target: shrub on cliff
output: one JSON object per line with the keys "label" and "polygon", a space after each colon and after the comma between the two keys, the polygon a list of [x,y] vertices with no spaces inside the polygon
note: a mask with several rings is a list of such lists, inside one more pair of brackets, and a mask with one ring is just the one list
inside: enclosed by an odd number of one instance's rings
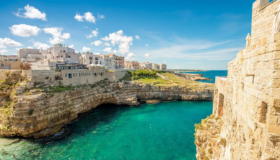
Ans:
{"label": "shrub on cliff", "polygon": [[157,77],[156,73],[157,73],[156,71],[152,71],[145,69],[143,70],[137,70],[133,72],[132,73],[132,80],[143,78],[155,78]]}

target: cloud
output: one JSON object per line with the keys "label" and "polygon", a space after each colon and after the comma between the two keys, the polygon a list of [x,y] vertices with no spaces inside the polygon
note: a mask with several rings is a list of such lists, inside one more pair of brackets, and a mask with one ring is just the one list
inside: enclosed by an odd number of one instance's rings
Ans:
{"label": "cloud", "polygon": [[10,52],[7,50],[0,50],[0,54],[6,54]]}
{"label": "cloud", "polygon": [[52,38],[50,38],[49,41],[51,44],[63,43],[64,41],[65,40],[70,38],[70,34],[68,33],[63,33],[62,35],[62,32],[63,28],[53,27],[51,28],[44,28],[43,31],[48,34],[50,34],[54,37]]}
{"label": "cloud", "polygon": [[5,39],[1,38],[0,39],[0,48],[7,48],[7,46],[13,47],[22,46],[22,44],[13,40],[9,38],[3,38]]}
{"label": "cloud", "polygon": [[135,35],[136,40],[137,39],[141,39],[140,38],[138,35]]}
{"label": "cloud", "polygon": [[[46,21],[47,21],[46,17],[46,13],[40,11],[34,7],[32,6],[27,5],[22,9],[18,9],[18,12],[14,13],[16,16],[25,18],[36,19],[40,19]],[[25,10],[25,12],[21,13],[22,10]]]}
{"label": "cloud", "polygon": [[150,56],[147,52],[147,54],[145,54],[145,57],[148,58]]}
{"label": "cloud", "polygon": [[71,48],[74,48],[74,45],[72,44],[67,47]]}
{"label": "cloud", "polygon": [[29,46],[25,48],[29,49],[33,49],[33,47],[31,46]]}
{"label": "cloud", "polygon": [[82,52],[87,52],[91,50],[92,49],[84,46],[81,51]]}
{"label": "cloud", "polygon": [[125,60],[131,61],[129,60],[135,60],[134,56],[135,57],[137,56],[133,53],[128,53],[126,57],[125,56]]}
{"label": "cloud", "polygon": [[95,23],[96,19],[92,14],[91,12],[86,12],[84,15],[85,20],[89,22]]}
{"label": "cloud", "polygon": [[111,51],[112,53],[112,48],[111,47],[107,47],[102,51],[110,53]]}
{"label": "cloud", "polygon": [[128,53],[129,53],[130,45],[132,45],[133,37],[131,36],[127,37],[129,36],[123,35],[123,31],[121,30],[118,31],[113,33],[108,34],[110,35],[103,38],[102,39],[102,40],[111,42],[111,43],[113,46],[118,45],[119,49],[118,52],[124,55]]}
{"label": "cloud", "polygon": [[93,30],[91,35],[88,35],[87,38],[97,37],[98,35],[98,28],[95,29],[97,30]]}
{"label": "cloud", "polygon": [[41,29],[35,26],[28,25],[24,24],[20,24],[18,25],[14,25],[11,27],[8,28],[11,30],[12,34],[19,36],[24,37],[36,36],[39,32]]}
{"label": "cloud", "polygon": [[101,55],[103,53],[93,53],[96,55]]}
{"label": "cloud", "polygon": [[110,43],[106,42],[103,44],[106,46],[110,46]]}
{"label": "cloud", "polygon": [[83,22],[83,16],[82,16],[78,13],[77,13],[74,18],[78,21]]}
{"label": "cloud", "polygon": [[100,19],[104,19],[105,17],[105,16],[98,13],[98,18]]}
{"label": "cloud", "polygon": [[93,16],[91,12],[86,12],[83,16],[78,13],[74,16],[75,19],[80,22],[83,22],[84,19],[89,22],[94,23],[96,22],[96,18]]}
{"label": "cloud", "polygon": [[93,42],[92,41],[91,45],[100,46],[102,43],[102,41],[98,40]]}
{"label": "cloud", "polygon": [[38,41],[37,42],[33,42],[33,46],[38,49],[42,49],[41,48],[44,50],[48,49],[49,48],[51,47],[47,44],[44,44]]}
{"label": "cloud", "polygon": [[147,49],[141,49],[136,52],[142,53],[145,52],[149,52],[150,58],[155,58],[162,57],[176,59],[182,59],[180,60],[186,59],[191,60],[195,59],[204,60],[229,60],[234,58],[236,54],[236,52],[240,51],[243,47],[235,47],[235,45],[234,44],[232,48],[229,42],[232,42],[232,40],[227,40],[219,42],[215,42],[204,40],[192,40],[177,38],[177,39],[171,42],[167,41],[163,42],[162,40],[161,43],[162,48],[153,49],[155,50]]}
{"label": "cloud", "polygon": [[147,44],[144,45],[147,47],[149,47],[149,45]]}

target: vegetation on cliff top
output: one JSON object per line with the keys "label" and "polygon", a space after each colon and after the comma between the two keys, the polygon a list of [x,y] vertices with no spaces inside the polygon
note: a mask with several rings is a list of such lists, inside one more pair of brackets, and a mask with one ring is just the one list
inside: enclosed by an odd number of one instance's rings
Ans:
{"label": "vegetation on cliff top", "polygon": [[[190,81],[183,78],[175,75],[175,74],[169,72],[154,70],[150,70],[147,69],[143,70],[129,71],[129,73],[122,79],[120,80],[133,81],[134,81],[146,84],[150,84],[158,86],[180,86],[187,87],[195,89],[202,88],[206,88],[213,89],[214,84],[202,83],[203,82]],[[156,75],[158,73],[162,75],[168,79],[164,79]]]}

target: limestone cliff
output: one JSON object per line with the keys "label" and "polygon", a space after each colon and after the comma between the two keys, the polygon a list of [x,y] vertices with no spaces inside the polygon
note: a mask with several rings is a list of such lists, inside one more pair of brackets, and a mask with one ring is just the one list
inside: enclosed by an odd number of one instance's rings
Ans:
{"label": "limestone cliff", "polygon": [[0,121],[0,136],[10,137],[14,136],[33,137],[38,138],[54,134],[61,131],[62,126],[79,117],[79,114],[87,112],[101,104],[108,103],[112,104],[136,106],[140,104],[140,101],[151,100],[159,100],[163,101],[172,100],[213,100],[213,89],[197,88],[196,90],[186,87],[173,86],[171,87],[165,87],[146,84],[142,84],[134,82],[123,82],[125,83],[116,82],[102,81],[93,85],[85,85],[73,87],[72,86],[62,87],[63,86],[46,87],[42,84],[27,81],[20,82],[15,88],[15,94],[12,98],[12,105],[8,115],[2,117]]}

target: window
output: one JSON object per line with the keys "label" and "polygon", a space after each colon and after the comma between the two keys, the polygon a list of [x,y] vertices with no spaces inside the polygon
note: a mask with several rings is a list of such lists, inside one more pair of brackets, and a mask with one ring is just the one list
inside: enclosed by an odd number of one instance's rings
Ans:
{"label": "window", "polygon": [[95,74],[96,77],[97,75],[97,73],[93,73]]}
{"label": "window", "polygon": [[104,76],[102,74],[101,72],[101,76]]}
{"label": "window", "polygon": [[72,74],[70,72],[68,75],[69,78],[72,78]]}
{"label": "window", "polygon": [[67,74],[65,74],[65,77],[67,77]]}

